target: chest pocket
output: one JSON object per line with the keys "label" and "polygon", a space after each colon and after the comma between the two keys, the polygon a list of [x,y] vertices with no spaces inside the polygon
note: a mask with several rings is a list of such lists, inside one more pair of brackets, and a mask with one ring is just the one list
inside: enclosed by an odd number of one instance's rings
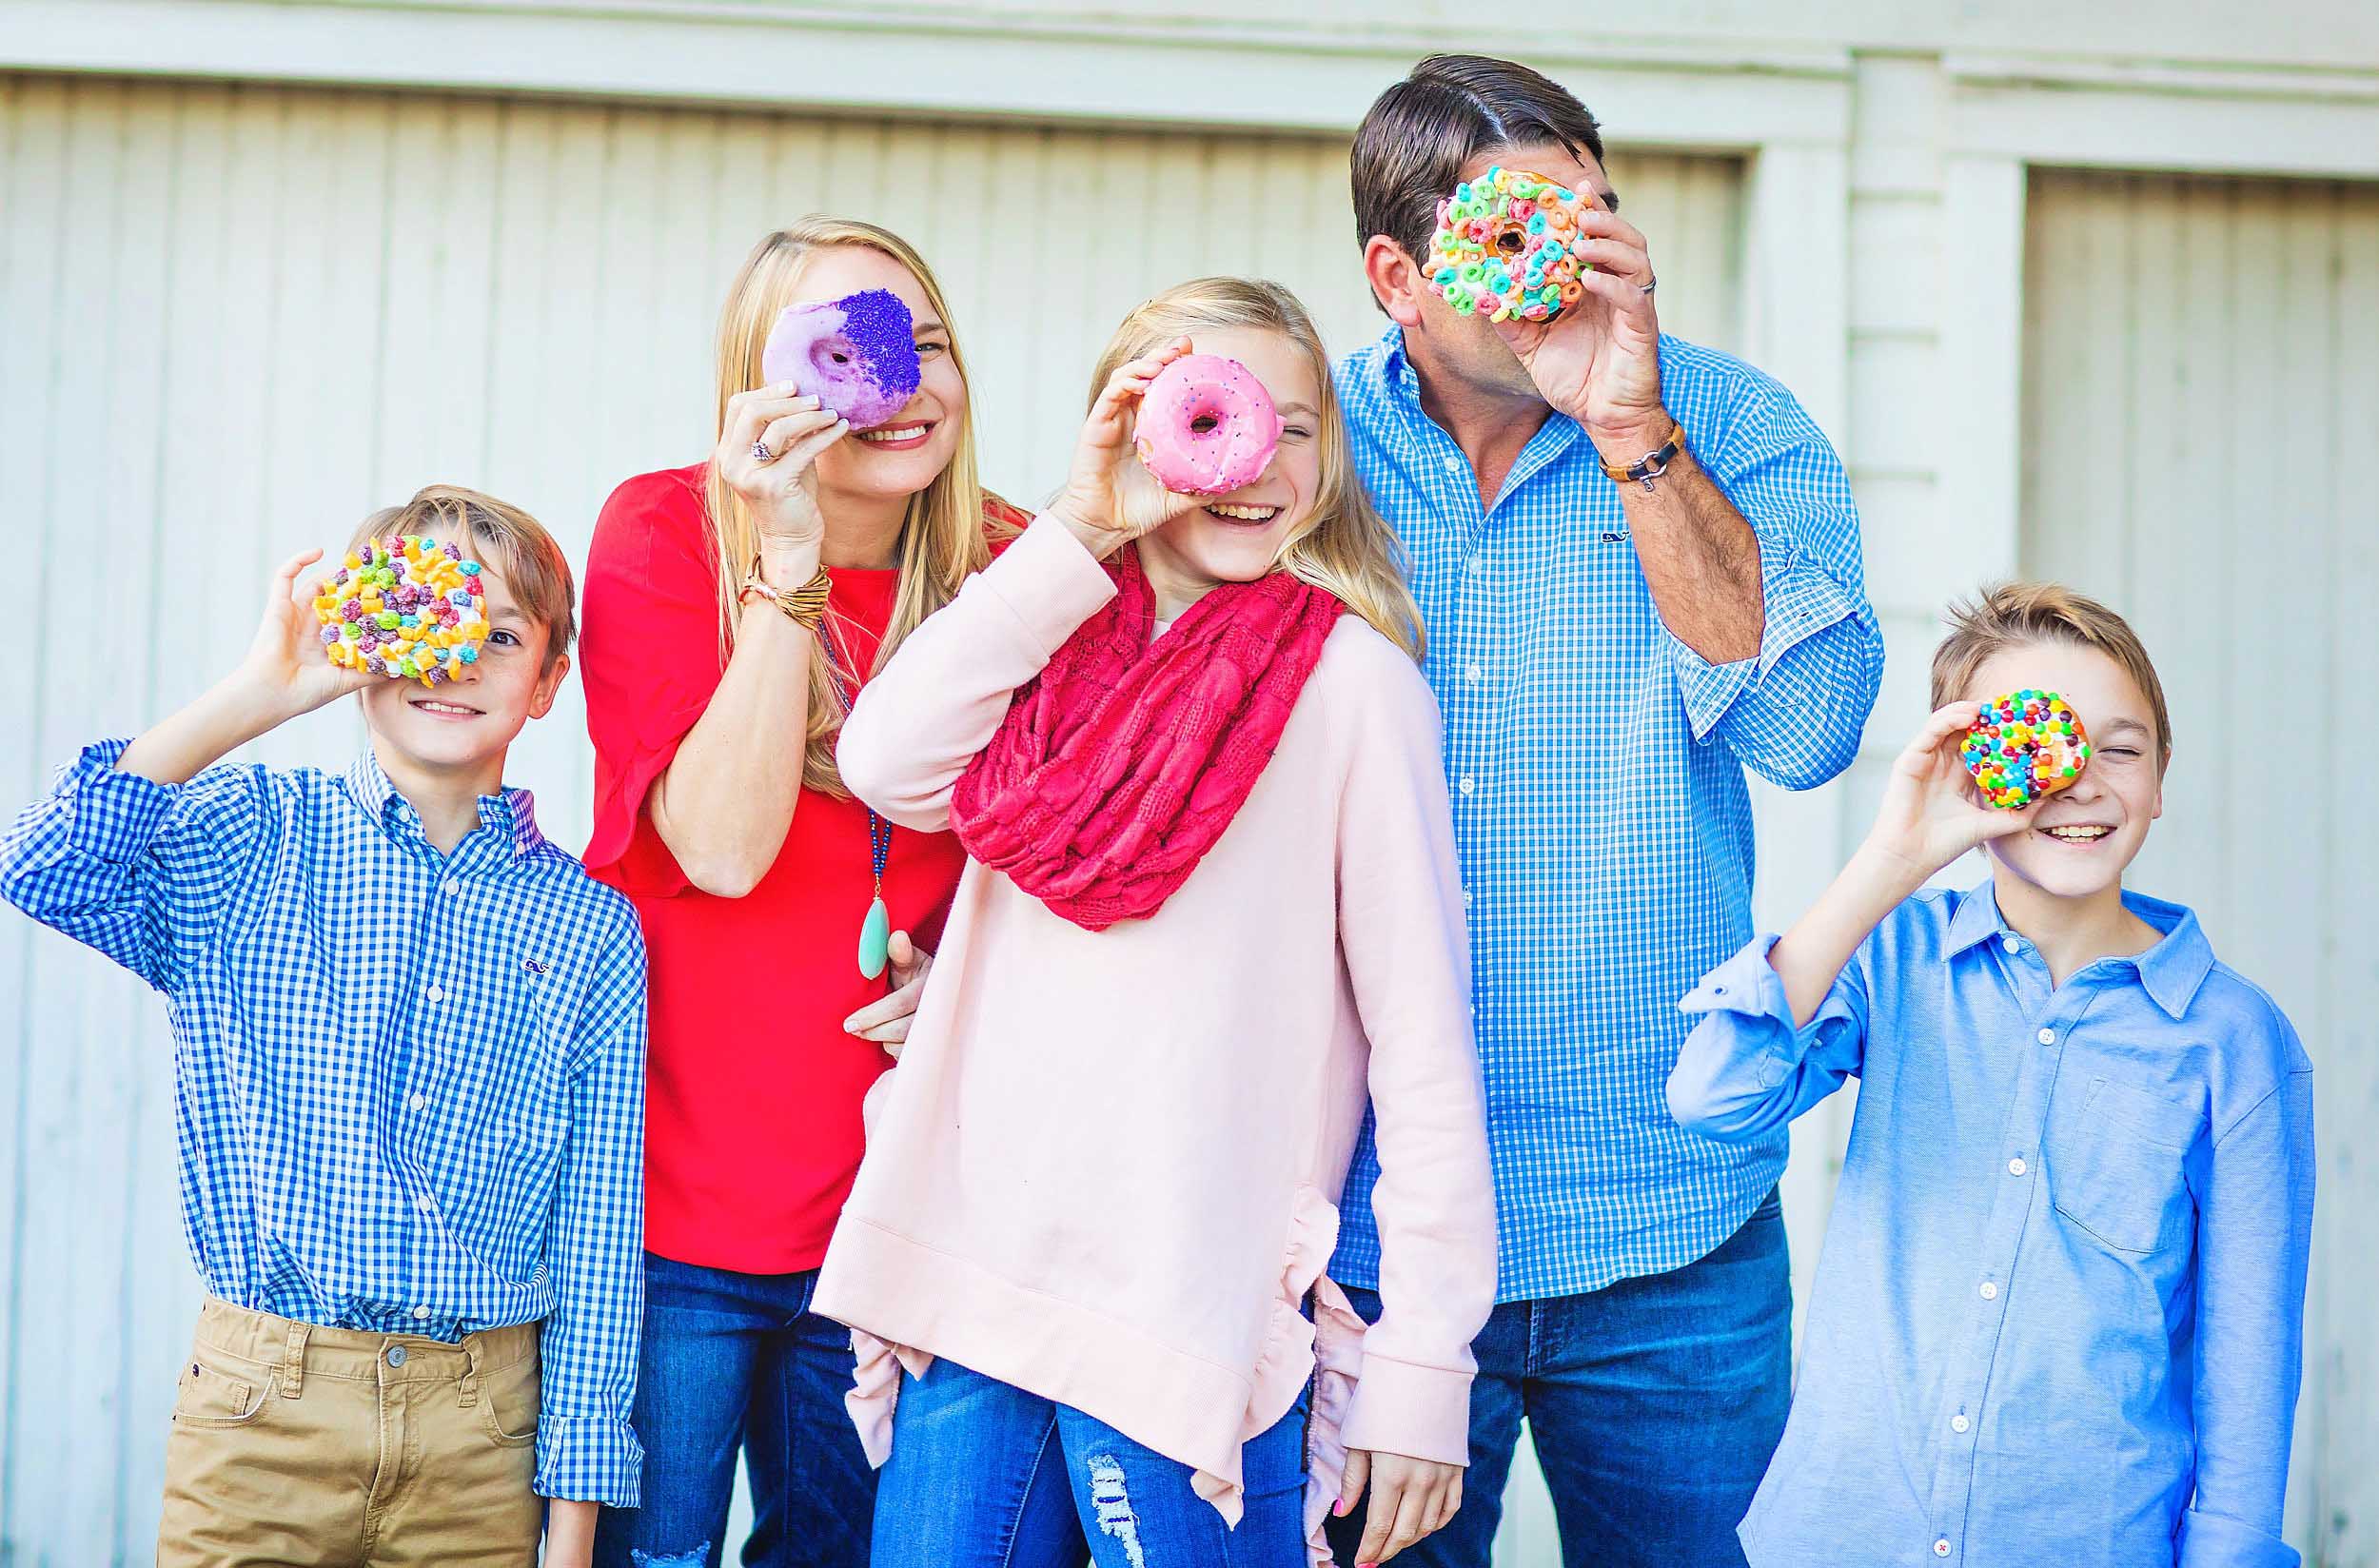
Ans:
{"label": "chest pocket", "polygon": [[2052,1107],[2045,1141],[2050,1188],[2057,1213],[2108,1247],[2122,1253],[2149,1254],[2173,1245],[2184,1234],[2190,1203],[2182,1164],[2199,1127],[2196,1110],[2101,1076],[2084,1076],[2077,1082],[2059,1082]]}

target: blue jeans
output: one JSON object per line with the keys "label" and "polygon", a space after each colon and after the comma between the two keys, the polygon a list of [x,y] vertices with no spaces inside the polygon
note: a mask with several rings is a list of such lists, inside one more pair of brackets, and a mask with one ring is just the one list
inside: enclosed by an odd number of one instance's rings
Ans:
{"label": "blue jeans", "polygon": [[[1576,1296],[1500,1305],[1472,1347],[1480,1367],[1471,1401],[1470,1460],[1461,1509],[1446,1528],[1398,1557],[1396,1568],[1487,1568],[1521,1422],[1525,1415],[1555,1507],[1565,1568],[1668,1568],[1744,1563],[1734,1529],[1747,1510],[1783,1429],[1790,1394],[1791,1275],[1779,1197],[1772,1191],[1741,1227],[1711,1254],[1683,1267]],[[1352,1563],[1364,1512],[1360,1509],[1327,1530],[1340,1562]],[[1367,1322],[1381,1311],[1377,1293],[1350,1287],[1347,1293]]]}
{"label": "blue jeans", "polygon": [[1100,1568],[1303,1568],[1306,1396],[1277,1424],[1242,1447],[1245,1514],[1235,1529],[1192,1490],[1192,1468],[1153,1452],[1091,1417],[944,1360],[935,1360],[922,1379],[903,1378],[895,1410],[892,1456],[882,1474],[875,1513],[875,1561],[891,1568],[1080,1568],[1087,1558]]}
{"label": "blue jeans", "polygon": [[679,1263],[647,1253],[645,1312],[633,1423],[645,1452],[639,1510],[602,1510],[594,1556],[599,1568],[719,1568],[739,1448],[748,1460],[756,1520],[739,1560],[753,1568],[867,1568],[875,1480],[842,1401],[855,1371],[848,1329],[809,1310],[818,1274],[752,1275]]}

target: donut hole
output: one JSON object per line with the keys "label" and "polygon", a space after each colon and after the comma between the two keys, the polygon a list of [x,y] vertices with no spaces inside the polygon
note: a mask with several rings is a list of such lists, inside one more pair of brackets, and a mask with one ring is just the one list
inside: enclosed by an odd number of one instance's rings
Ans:
{"label": "donut hole", "polygon": [[1202,437],[1211,436],[1221,427],[1222,421],[1218,415],[1210,413],[1199,413],[1191,416],[1188,422],[1188,428],[1192,435]]}
{"label": "donut hole", "polygon": [[1527,237],[1517,225],[1506,225],[1499,229],[1493,238],[1494,248],[1507,256],[1518,255],[1526,248]]}
{"label": "donut hole", "polygon": [[827,373],[847,368],[856,362],[857,346],[846,338],[836,337],[819,340],[812,348],[810,358],[814,367]]}

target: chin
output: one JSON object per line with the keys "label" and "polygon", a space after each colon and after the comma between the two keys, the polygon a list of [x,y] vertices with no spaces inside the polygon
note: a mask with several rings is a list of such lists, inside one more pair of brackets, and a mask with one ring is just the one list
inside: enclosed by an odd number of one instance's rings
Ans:
{"label": "chin", "polygon": [[2014,874],[2051,896],[2067,899],[2088,898],[2118,887],[2137,846],[2119,833],[2089,848],[2071,848],[2048,840],[2035,830],[2017,835],[2018,843],[1995,843],[1992,853],[1996,861]]}
{"label": "chin", "polygon": [[[955,426],[946,420],[935,422],[920,445],[911,446],[885,446],[867,442],[858,435],[845,437],[836,450],[820,458],[820,479],[845,491],[880,496],[909,496],[923,491],[947,469],[957,446]],[[896,419],[886,428],[900,429],[904,421]]]}

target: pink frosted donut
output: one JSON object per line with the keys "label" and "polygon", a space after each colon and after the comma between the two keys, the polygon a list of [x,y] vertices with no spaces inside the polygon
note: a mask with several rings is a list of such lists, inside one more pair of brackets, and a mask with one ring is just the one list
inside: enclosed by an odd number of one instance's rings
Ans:
{"label": "pink frosted donut", "polygon": [[823,406],[848,419],[854,431],[876,427],[895,418],[915,394],[921,382],[921,367],[913,341],[913,320],[904,303],[888,290],[871,288],[833,301],[791,305],[781,312],[763,349],[762,375],[769,382],[793,382],[803,394],[819,398]]}
{"label": "pink frosted donut", "polygon": [[1241,488],[1260,478],[1274,454],[1284,424],[1264,386],[1243,363],[1218,355],[1193,354],[1171,363],[1152,381],[1141,402],[1134,447],[1141,461],[1166,488],[1176,493],[1216,497]]}

